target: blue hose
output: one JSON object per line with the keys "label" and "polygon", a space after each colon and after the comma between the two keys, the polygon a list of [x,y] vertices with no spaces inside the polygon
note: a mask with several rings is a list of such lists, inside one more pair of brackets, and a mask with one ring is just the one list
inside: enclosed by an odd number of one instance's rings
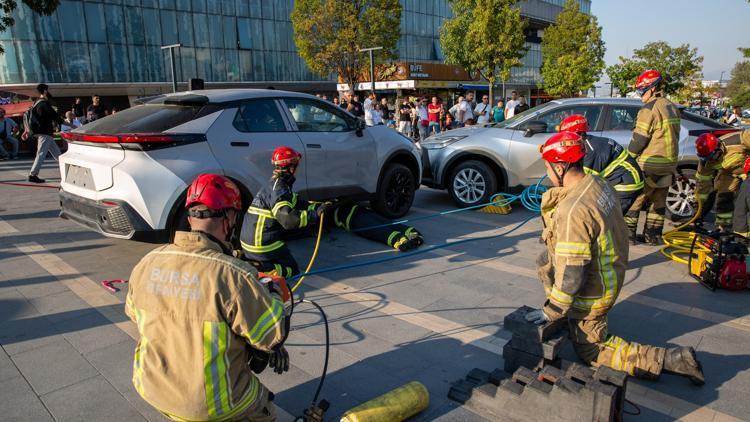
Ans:
{"label": "blue hose", "polygon": [[[541,196],[547,189],[541,184],[545,177],[542,177],[536,184],[526,188],[518,195],[499,193],[492,196],[489,203],[412,218],[363,228],[350,231],[353,232],[406,223],[406,222],[426,219],[484,207],[490,205],[505,206],[517,200],[527,209],[536,213],[541,212]],[[335,266],[325,267],[296,275],[290,278],[287,282],[293,282],[302,277],[366,266],[387,262],[429,252],[438,249],[471,242],[491,239],[508,235],[517,230],[537,216],[532,215],[505,232],[499,234],[458,240],[428,247],[413,251],[371,260]]]}

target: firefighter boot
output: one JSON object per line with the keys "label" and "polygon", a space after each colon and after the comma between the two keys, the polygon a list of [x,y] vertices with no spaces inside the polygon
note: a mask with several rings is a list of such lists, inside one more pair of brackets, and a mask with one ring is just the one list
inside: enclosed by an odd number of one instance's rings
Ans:
{"label": "firefighter boot", "polygon": [[664,223],[664,216],[657,213],[648,212],[647,217],[646,224],[644,230],[644,240],[646,244],[653,245],[659,245],[662,241],[662,235]]}
{"label": "firefighter boot", "polygon": [[404,236],[400,236],[393,244],[393,248],[401,252],[404,252],[415,247],[416,246],[412,245],[408,238]]}
{"label": "firefighter boot", "polygon": [[418,232],[416,230],[412,231],[407,230],[407,237],[413,248],[417,248],[424,244],[424,239],[422,235]]}
{"label": "firefighter boot", "polygon": [[666,350],[663,372],[686,377],[694,384],[699,386],[705,383],[704,375],[702,370],[702,366],[695,356],[695,350],[691,347],[675,347]]}
{"label": "firefighter boot", "polygon": [[624,218],[629,232],[629,239],[632,245],[636,245],[638,242],[637,234],[637,229],[639,217],[639,211],[630,211],[626,213]]}

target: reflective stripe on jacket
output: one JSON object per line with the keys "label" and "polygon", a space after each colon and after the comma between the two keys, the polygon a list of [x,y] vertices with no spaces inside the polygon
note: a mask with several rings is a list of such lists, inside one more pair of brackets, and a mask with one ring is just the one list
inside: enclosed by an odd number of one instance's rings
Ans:
{"label": "reflective stripe on jacket", "polygon": [[700,161],[696,175],[697,183],[697,192],[701,201],[705,201],[710,193],[715,189],[720,191],[735,191],[739,186],[739,180],[734,183],[722,183],[723,186],[715,186],[714,180],[723,179],[730,180],[733,178],[738,179],[744,178],[744,162],[750,155],[750,132],[745,130],[724,135],[720,139],[721,154],[714,160]]}
{"label": "reflective stripe on jacket", "polygon": [[609,184],[598,176],[588,175],[572,187],[552,188],[542,196],[542,215],[545,227],[543,237],[547,247],[548,261],[552,266],[553,284],[547,295],[544,311],[550,318],[557,319],[566,316],[576,319],[589,319],[606,314],[614,304],[622,286],[628,259],[628,234],[616,194]]}
{"label": "reflective stripe on jacket", "polygon": [[631,156],[635,157],[646,175],[663,175],[672,174],[676,168],[679,150],[680,118],[678,109],[668,100],[657,93],[639,111],[632,137],[628,147]]}
{"label": "reflective stripe on jacket", "polygon": [[144,257],[131,272],[125,312],[137,324],[140,336],[135,352],[133,367],[133,383],[136,390],[153,407],[177,420],[214,421],[229,420],[257,404],[267,391],[248,367],[250,345],[258,350],[269,351],[282,340],[284,328],[283,305],[277,294],[272,294],[257,281],[257,271],[247,263],[226,254],[220,242],[201,232],[176,232],[174,243],[156,249]]}
{"label": "reflective stripe on jacket", "polygon": [[586,154],[583,161],[584,171],[588,174],[598,175],[608,181],[616,191],[631,192],[642,190],[644,186],[643,174],[636,160],[629,155],[627,150],[615,141],[608,138],[586,135],[585,142]]}
{"label": "reflective stripe on jacket", "polygon": [[245,216],[241,232],[241,245],[244,251],[259,254],[272,252],[284,246],[282,236],[285,231],[306,227],[317,223],[318,216],[315,210],[316,206],[299,198],[297,193],[292,191],[294,177],[283,177],[270,180],[268,184],[261,189],[255,197]]}

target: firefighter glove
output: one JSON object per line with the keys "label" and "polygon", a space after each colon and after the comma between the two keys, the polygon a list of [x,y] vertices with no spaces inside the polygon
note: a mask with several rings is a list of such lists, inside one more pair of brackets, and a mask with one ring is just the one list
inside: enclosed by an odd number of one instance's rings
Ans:
{"label": "firefighter glove", "polygon": [[284,346],[279,346],[271,352],[268,365],[273,369],[276,374],[281,374],[289,370],[289,355]]}
{"label": "firefighter glove", "polygon": [[529,322],[533,322],[534,324],[541,325],[550,321],[549,317],[541,309],[537,309],[530,312],[525,315],[525,319]]}

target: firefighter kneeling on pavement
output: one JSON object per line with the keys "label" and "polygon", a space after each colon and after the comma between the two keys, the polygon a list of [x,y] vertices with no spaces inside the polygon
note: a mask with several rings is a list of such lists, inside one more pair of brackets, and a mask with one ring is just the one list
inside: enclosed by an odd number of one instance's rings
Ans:
{"label": "firefighter kneeling on pavement", "polygon": [[289,359],[282,343],[288,328],[283,304],[277,291],[270,283],[266,286],[259,283],[257,270],[250,265],[232,256],[232,247],[227,241],[234,229],[238,214],[242,212],[240,191],[232,181],[219,175],[203,174],[194,180],[188,190],[186,205],[191,232],[177,232],[173,243],[156,249],[144,257],[131,273],[125,313],[137,324],[140,336],[135,352],[133,368],[133,383],[136,390],[145,401],[172,420],[209,421],[232,420],[275,421],[275,409],[271,401],[273,396],[251,371],[260,372],[269,364],[278,374],[289,369]]}
{"label": "firefighter kneeling on pavement", "polygon": [[700,160],[696,175],[698,200],[703,204],[701,216],[699,216],[699,223],[711,210],[709,196],[712,192],[716,192],[716,210],[715,226],[725,232],[731,231],[735,194],[738,190],[745,176],[743,168],[744,162],[750,155],[750,132],[744,130],[739,132],[731,133],[718,138],[714,135],[709,133],[700,135],[696,140],[696,153]]}
{"label": "firefighter kneeling on pavement", "polygon": [[313,204],[303,200],[292,190],[298,165],[302,154],[289,147],[282,146],[275,149],[272,155],[273,175],[267,185],[262,188],[254,198],[244,218],[240,238],[245,257],[261,271],[287,278],[299,274],[299,267],[291,252],[282,239],[287,231],[315,226],[318,222],[321,214],[334,208],[331,203]]}
{"label": "firefighter kneeling on pavement", "polygon": [[588,134],[589,128],[586,116],[575,114],[562,120],[558,128],[560,132],[568,131],[577,133],[583,138],[586,154],[583,160],[584,173],[597,175],[608,181],[617,192],[622,213],[625,214],[631,207],[644,188],[643,174],[637,162],[631,157],[626,149],[612,139]]}
{"label": "firefighter kneeling on pavement", "polygon": [[584,173],[582,164],[585,153],[582,137],[573,132],[562,132],[552,136],[540,149],[548,175],[554,187],[544,193],[541,204],[544,228],[543,236],[547,249],[538,259],[538,269],[547,298],[543,308],[527,313],[526,319],[537,324],[567,318],[574,349],[581,360],[593,366],[604,365],[636,377],[655,379],[663,372],[686,376],[695,384],[702,385],[705,379],[692,347],[663,348],[633,343],[608,333],[607,314],[615,303],[624,282],[629,250],[628,232],[614,191],[605,180],[597,176]]}

